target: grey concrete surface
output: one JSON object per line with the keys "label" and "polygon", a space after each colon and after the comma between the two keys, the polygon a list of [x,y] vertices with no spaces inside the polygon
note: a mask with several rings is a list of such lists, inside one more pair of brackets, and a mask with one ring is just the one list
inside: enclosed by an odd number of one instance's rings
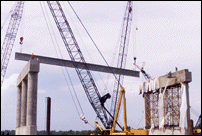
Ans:
{"label": "grey concrete surface", "polygon": [[[39,59],[39,63],[49,64],[52,65],[63,66],[72,68],[76,68],[75,67],[76,64],[79,69],[86,69],[86,65],[88,70],[96,71],[100,72],[111,73],[124,75],[126,76],[139,77],[139,71],[130,70],[126,69],[122,69],[114,67],[110,67],[101,65],[93,64],[88,63],[76,62],[69,60],[59,59],[55,58],[47,57],[36,55],[34,57]],[[18,53],[17,54],[16,52],[15,57],[16,60],[20,60],[29,61],[29,60],[31,56],[30,54]]]}
{"label": "grey concrete surface", "polygon": [[37,135],[37,96],[38,78],[39,66],[39,62],[35,59],[31,59],[24,68],[20,74],[17,79],[17,103],[16,122],[16,135]]}
{"label": "grey concrete surface", "polygon": [[27,99],[28,97],[27,102],[27,124],[28,126],[32,125],[36,125],[37,113],[37,89],[38,77],[37,73],[33,72],[29,72],[31,73],[28,73],[28,90]]}
{"label": "grey concrete surface", "polygon": [[[17,105],[16,110],[16,128],[19,128],[20,127],[21,117],[21,88],[19,85],[17,88],[17,103],[16,107]],[[20,131],[15,130],[18,132]]]}
{"label": "grey concrete surface", "polygon": [[[188,83],[192,81],[192,76],[191,72],[188,71],[188,69],[185,69],[171,73],[171,77],[167,86],[169,87],[170,86],[174,86],[178,84],[184,83]],[[159,79],[159,88],[165,87],[168,79],[168,75],[163,75],[165,76],[160,76]]]}
{"label": "grey concrete surface", "polygon": [[36,59],[32,60],[28,61],[28,62],[24,68],[23,69],[19,76],[18,76],[17,81],[17,85],[18,87],[21,83],[23,79],[27,79],[27,76],[29,72],[37,72],[35,73],[39,72],[39,61],[38,61]]}
{"label": "grey concrete surface", "polygon": [[187,129],[176,127],[175,128],[171,128],[159,129],[153,129],[149,131],[149,135],[187,135],[188,134],[186,130]]}
{"label": "grey concrete surface", "polygon": [[26,121],[27,107],[27,82],[24,78],[24,80],[22,80],[22,84],[21,97],[21,126],[26,126]]}

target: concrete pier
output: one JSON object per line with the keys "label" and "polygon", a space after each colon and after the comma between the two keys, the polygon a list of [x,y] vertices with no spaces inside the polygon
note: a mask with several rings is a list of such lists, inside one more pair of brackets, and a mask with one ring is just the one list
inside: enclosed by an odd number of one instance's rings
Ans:
{"label": "concrete pier", "polygon": [[16,110],[17,108],[16,115],[16,135],[20,135],[20,129],[19,129],[21,125],[21,87],[19,86],[17,86],[17,106]]}
{"label": "concrete pier", "polygon": [[27,107],[27,82],[28,81],[24,80],[22,82],[22,92],[21,107],[21,126],[26,126],[26,121]]}
{"label": "concrete pier", "polygon": [[16,122],[16,135],[37,135],[37,92],[38,80],[39,64],[38,60],[31,59],[25,67],[18,77],[17,82],[17,103]]}
{"label": "concrete pier", "polygon": [[27,112],[28,110],[27,117],[27,125],[36,125],[36,120],[37,104],[37,81],[36,83],[37,79],[37,74],[35,73],[30,72],[28,75],[28,94],[27,109],[28,109]]}
{"label": "concrete pier", "polygon": [[[146,81],[140,85],[140,94],[143,94],[145,107],[145,127],[146,129],[150,129],[149,134],[150,135],[187,135],[192,134],[192,131],[190,131],[190,114],[189,91],[189,84],[192,80],[192,76],[191,72],[189,72],[187,68],[183,70],[177,71],[173,73],[170,72],[169,74],[152,79]],[[157,113],[155,112],[158,111]]]}

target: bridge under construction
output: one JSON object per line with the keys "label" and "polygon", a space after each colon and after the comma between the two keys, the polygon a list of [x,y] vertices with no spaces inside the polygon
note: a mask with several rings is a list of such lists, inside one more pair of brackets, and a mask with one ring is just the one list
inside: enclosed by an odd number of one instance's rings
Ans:
{"label": "bridge under construction", "polygon": [[[134,65],[141,71],[126,69],[126,64],[133,12],[133,2],[129,1],[127,2],[124,14],[121,31],[118,56],[117,66],[115,67],[110,66],[95,43],[70,3],[68,2],[73,11],[100,54],[106,65],[100,65],[91,63],[87,63],[66,16],[59,1],[46,1],[52,17],[69,56],[70,60],[46,56],[42,56],[37,54],[30,54],[15,52],[15,60],[24,61],[28,62],[24,67],[17,79],[17,90],[16,131],[15,130],[16,135],[37,135],[37,118],[38,76],[38,72],[45,70],[40,68],[40,64],[45,64],[75,69],[75,71],[78,77],[89,102],[91,105],[99,121],[93,121],[100,130],[102,135],[183,135],[190,135],[201,134],[201,129],[196,129],[190,116],[190,108],[189,83],[192,82],[192,73],[187,69],[177,70],[174,72],[169,72],[165,75],[163,75],[153,78],[142,68],[136,64],[136,57],[134,57],[135,62]],[[124,76],[140,78],[140,73],[142,73],[146,80],[139,85],[139,95],[144,101],[144,128],[136,130],[132,128],[128,130],[127,121],[127,116],[125,92],[127,92],[123,85]],[[11,17],[2,46],[1,53],[1,86],[2,86],[11,54],[23,13],[24,5],[25,1],[17,1],[15,6],[12,11],[10,17]],[[101,95],[93,77],[91,71],[109,73],[114,76],[114,87],[111,93],[108,93]],[[124,128],[119,123],[118,118],[121,104],[123,105]],[[109,98],[111,101],[110,109],[107,109],[105,103]],[[80,114],[80,118],[87,124],[88,122],[83,114]],[[115,132],[116,125],[120,126],[121,132]],[[20,40],[19,44],[22,46],[24,38],[20,36]],[[200,124],[200,118],[196,124]],[[76,99],[79,105],[79,98]],[[50,126],[50,117],[48,121]],[[102,125],[99,124],[100,121]]]}
{"label": "bridge under construction", "polygon": [[[140,94],[144,97],[145,117],[145,130],[147,130],[149,135],[182,135],[193,134],[193,123],[190,117],[189,91],[189,84],[192,80],[191,72],[186,69],[183,70],[174,72],[175,73],[169,73],[166,75],[151,79],[146,81],[140,85]],[[37,125],[36,121],[37,111],[37,81],[38,83],[37,75],[39,71],[39,64],[41,63],[60,66],[72,67],[71,62],[64,60],[60,60],[53,58],[42,56],[28,54],[16,53],[15,59],[18,60],[28,61],[28,63],[23,70],[19,76],[17,82],[17,99],[16,134],[37,135]],[[125,69],[110,68],[112,71],[117,73],[119,69],[123,75],[132,76],[139,76],[139,73],[137,71],[123,70]],[[110,70],[103,71],[103,66],[97,66],[96,71],[103,72],[111,72]],[[90,69],[93,69],[94,65],[86,64]],[[80,65],[85,65],[81,63]],[[22,125],[19,123],[22,122]],[[127,71],[126,73],[123,71]],[[137,73],[134,75],[132,74]]]}

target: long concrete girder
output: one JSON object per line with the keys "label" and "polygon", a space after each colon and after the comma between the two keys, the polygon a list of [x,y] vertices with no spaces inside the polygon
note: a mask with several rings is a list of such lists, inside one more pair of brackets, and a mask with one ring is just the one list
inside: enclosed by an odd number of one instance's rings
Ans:
{"label": "long concrete girder", "polygon": [[[41,63],[53,65],[68,67],[75,68],[74,66],[74,62],[78,67],[80,69],[84,69],[86,64],[88,68],[88,69],[94,71],[103,72],[107,73],[120,74],[126,76],[139,77],[139,71],[130,70],[126,69],[122,69],[118,68],[105,66],[101,65],[86,63],[79,62],[68,60],[61,59],[55,58],[47,57],[36,55],[34,55],[35,60],[37,58],[40,64]],[[18,60],[29,61],[31,57],[31,54],[27,54],[21,53],[16,52],[15,55],[15,60]]]}

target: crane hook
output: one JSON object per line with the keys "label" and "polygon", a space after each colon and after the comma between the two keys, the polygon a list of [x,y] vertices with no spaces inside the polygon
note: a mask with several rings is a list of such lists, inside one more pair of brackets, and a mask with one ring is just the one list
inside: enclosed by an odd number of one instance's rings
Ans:
{"label": "crane hook", "polygon": [[86,125],[88,122],[87,120],[86,120],[84,115],[82,113],[80,116],[80,119],[84,121]]}
{"label": "crane hook", "polygon": [[19,42],[22,46],[23,42],[23,37],[20,37],[20,42]]}

